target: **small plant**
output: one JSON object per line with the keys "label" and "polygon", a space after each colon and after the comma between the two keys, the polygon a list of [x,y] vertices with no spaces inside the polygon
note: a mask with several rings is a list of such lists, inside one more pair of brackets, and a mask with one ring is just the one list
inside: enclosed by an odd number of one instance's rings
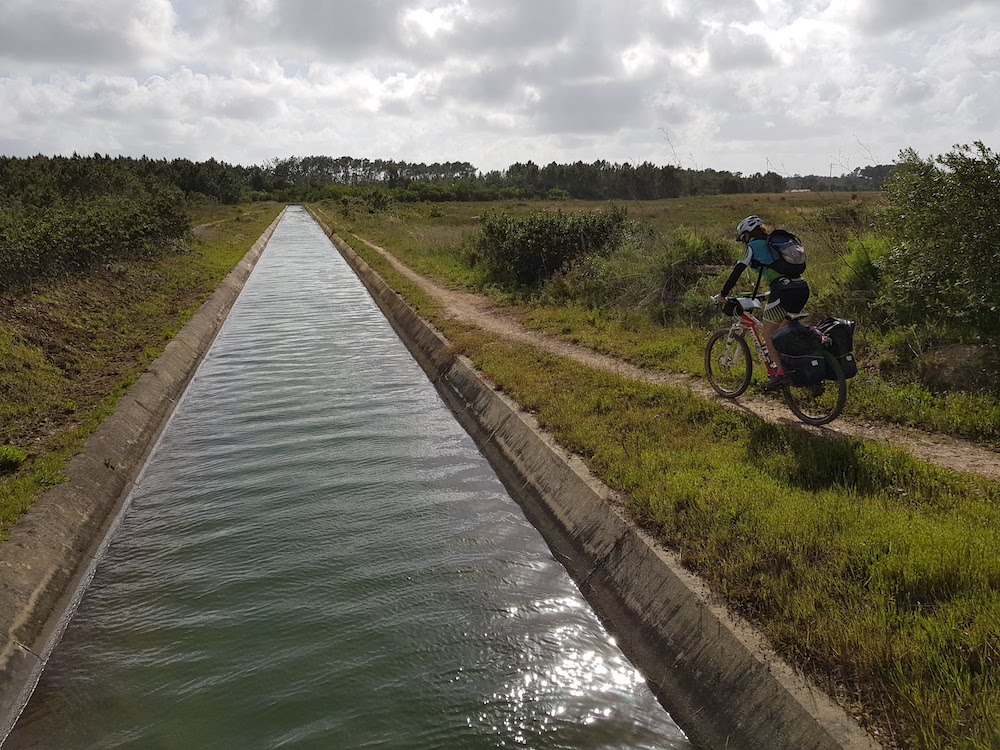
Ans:
{"label": "small plant", "polygon": [[381,190],[373,188],[364,194],[364,203],[369,213],[374,214],[386,211],[392,203],[392,199],[388,194]]}
{"label": "small plant", "polygon": [[5,473],[10,473],[17,470],[28,458],[27,452],[12,445],[0,445],[0,472]]}

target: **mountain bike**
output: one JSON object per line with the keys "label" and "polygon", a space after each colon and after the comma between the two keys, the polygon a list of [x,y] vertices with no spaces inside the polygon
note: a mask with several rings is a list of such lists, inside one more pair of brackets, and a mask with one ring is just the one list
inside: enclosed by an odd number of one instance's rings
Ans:
{"label": "mountain bike", "polygon": [[[753,363],[746,335],[753,334],[753,344],[763,363],[769,377],[781,377],[787,375],[781,363],[773,362],[764,343],[763,323],[752,314],[763,307],[762,297],[742,297],[727,297],[724,312],[736,318],[731,326],[714,333],[709,340],[705,352],[705,366],[708,379],[713,389],[722,397],[734,399],[743,394],[751,384]],[[847,396],[846,379],[839,363],[831,353],[822,347],[815,357],[822,358],[826,376],[820,383],[812,385],[796,385],[792,374],[780,387],[786,404],[796,417],[807,424],[820,425],[828,424],[839,416],[845,406]],[[799,319],[807,316],[797,313],[788,318]]]}

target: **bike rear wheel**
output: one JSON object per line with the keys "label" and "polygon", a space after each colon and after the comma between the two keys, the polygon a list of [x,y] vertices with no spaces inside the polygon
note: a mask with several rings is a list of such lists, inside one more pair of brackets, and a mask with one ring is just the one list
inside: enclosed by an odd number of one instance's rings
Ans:
{"label": "bike rear wheel", "polygon": [[744,337],[734,333],[729,329],[723,329],[713,334],[707,345],[705,353],[705,363],[706,373],[710,384],[719,395],[728,398],[735,398],[744,393],[750,384],[752,376],[752,361],[749,347]]}
{"label": "bike rear wheel", "polygon": [[788,384],[783,387],[784,400],[795,416],[805,423],[813,425],[822,425],[830,423],[840,415],[846,403],[847,394],[846,379],[839,363],[834,356],[824,349],[822,353],[826,372],[834,376],[811,386],[799,386]]}

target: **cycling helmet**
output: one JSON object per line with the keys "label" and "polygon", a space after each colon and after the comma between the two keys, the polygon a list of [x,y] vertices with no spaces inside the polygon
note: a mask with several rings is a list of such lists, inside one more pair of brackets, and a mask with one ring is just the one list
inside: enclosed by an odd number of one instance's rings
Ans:
{"label": "cycling helmet", "polygon": [[742,241],[743,241],[743,236],[750,233],[759,227],[765,226],[763,220],[754,215],[752,215],[747,217],[739,223],[736,232],[736,239]]}

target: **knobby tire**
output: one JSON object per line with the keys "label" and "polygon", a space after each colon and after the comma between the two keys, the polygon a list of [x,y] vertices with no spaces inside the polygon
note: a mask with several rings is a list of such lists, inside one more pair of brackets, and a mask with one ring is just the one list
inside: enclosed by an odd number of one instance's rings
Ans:
{"label": "knobby tire", "polygon": [[[705,349],[705,367],[708,380],[715,392],[724,398],[735,398],[744,393],[751,383],[752,375],[752,359],[749,347],[744,337],[732,334],[730,329],[722,329],[713,334]],[[728,363],[724,361],[724,357],[730,359]]]}
{"label": "knobby tire", "polygon": [[840,415],[846,403],[847,395],[846,379],[838,360],[829,352],[824,350],[822,354],[827,374],[833,372],[834,377],[826,379],[816,386],[805,386],[785,385],[782,389],[785,402],[796,417],[805,423],[818,426],[830,423]]}

